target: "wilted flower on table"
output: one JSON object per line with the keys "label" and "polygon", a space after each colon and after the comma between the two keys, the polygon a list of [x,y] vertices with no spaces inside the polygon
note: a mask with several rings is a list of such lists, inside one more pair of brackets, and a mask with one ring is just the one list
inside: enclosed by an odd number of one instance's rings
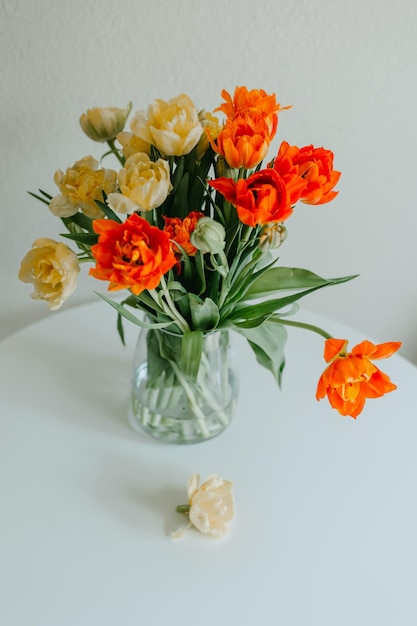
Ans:
{"label": "wilted flower on table", "polygon": [[391,382],[389,377],[381,371],[373,364],[372,360],[389,357],[401,347],[401,342],[389,342],[377,345],[369,341],[364,341],[354,347],[351,352],[347,352],[347,340],[331,338],[326,340],[324,355],[325,360],[330,363],[320,378],[317,389],[316,396],[318,400],[327,396],[332,407],[338,410],[341,415],[355,417],[363,410],[366,399],[380,397],[387,393],[396,389],[396,385]]}
{"label": "wilted flower on table", "polygon": [[217,254],[224,250],[225,244],[225,229],[221,224],[208,217],[203,217],[197,221],[196,226],[191,235],[191,243],[198,249],[205,253]]}
{"label": "wilted flower on table", "polygon": [[142,111],[137,112],[133,118],[130,127],[134,134],[157,148],[159,152],[165,156],[180,156],[188,154],[197,144],[203,132],[203,128],[200,122],[197,110],[192,101],[185,93],[177,97],[171,99],[167,102],[160,99],[154,100],[146,112]]}
{"label": "wilted flower on table", "polygon": [[90,269],[90,274],[97,279],[109,281],[109,290],[129,289],[133,294],[138,295],[145,289],[152,290],[158,286],[162,277],[176,262],[168,234],[149,224],[146,220],[134,213],[121,223],[108,219],[100,219],[93,222],[94,231],[99,235],[98,243],[91,247],[91,252],[96,261],[96,266]]}
{"label": "wilted flower on table", "polygon": [[33,283],[34,291],[31,295],[31,298],[45,300],[49,310],[58,310],[64,302],[75,290],[80,269],[77,255],[66,245],[49,238],[40,238],[34,241],[32,249],[28,252],[22,261],[18,276],[24,283]]}
{"label": "wilted flower on table", "polygon": [[[236,207],[240,221],[249,226],[253,227],[258,224],[263,225],[273,222],[284,222],[292,213],[291,199],[293,186],[286,185],[283,179],[272,169],[265,169],[254,173],[246,179],[235,180],[224,177],[212,180],[208,183],[222,194],[226,200]],[[301,184],[295,181],[295,185]]]}
{"label": "wilted flower on table", "polygon": [[114,140],[119,132],[123,130],[128,116],[132,107],[131,101],[125,108],[107,107],[98,107],[90,109],[80,117],[80,125],[87,136],[93,140],[99,142],[105,142]]}
{"label": "wilted flower on table", "polygon": [[110,169],[98,169],[98,161],[90,155],[76,162],[64,172],[57,170],[54,176],[54,180],[62,193],[51,200],[49,207],[52,213],[58,217],[70,217],[76,214],[80,209],[86,215],[94,219],[104,216],[95,200],[103,201],[103,192],[108,195],[116,190],[117,173]]}
{"label": "wilted flower on table", "polygon": [[146,153],[136,153],[127,159],[124,166],[118,173],[118,183],[121,193],[109,193],[107,200],[110,207],[120,213],[132,213],[136,211],[148,211],[160,206],[164,202],[172,187],[168,162],[161,158],[153,162]]}
{"label": "wilted flower on table", "polygon": [[187,527],[179,530],[170,535],[174,539],[181,537],[187,528],[193,525],[201,532],[215,538],[222,538],[229,532],[235,513],[234,500],[232,492],[233,487],[233,483],[215,475],[210,477],[199,487],[200,475],[197,473],[191,476],[188,483],[188,505],[180,505],[177,510],[188,514],[189,518],[189,523]]}
{"label": "wilted flower on table", "polygon": [[341,173],[333,169],[333,153],[329,150],[322,148],[316,148],[312,145],[307,146],[300,148],[296,146],[291,146],[286,142],[282,142],[273,166],[275,170],[282,176],[286,183],[298,178],[304,180],[304,188],[301,189],[300,196],[301,201],[308,204],[323,204],[332,200],[339,193],[333,190],[340,178]]}
{"label": "wilted flower on table", "polygon": [[180,258],[182,255],[181,249],[189,256],[194,256],[198,249],[191,243],[190,238],[191,233],[195,230],[198,220],[204,217],[204,213],[194,211],[189,213],[183,220],[177,217],[172,218],[164,216],[165,225],[163,230],[167,232],[172,242],[176,243],[181,247],[179,248],[174,245],[174,251]]}

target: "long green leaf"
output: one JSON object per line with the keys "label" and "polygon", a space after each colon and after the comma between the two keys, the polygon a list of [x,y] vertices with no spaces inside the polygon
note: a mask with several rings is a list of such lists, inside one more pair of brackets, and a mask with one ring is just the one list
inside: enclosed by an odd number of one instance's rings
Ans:
{"label": "long green leaf", "polygon": [[248,322],[256,322],[255,325],[259,324],[273,313],[289,305],[307,295],[323,287],[335,284],[339,282],[344,282],[343,279],[336,279],[336,282],[332,281],[326,281],[316,286],[291,295],[276,299],[267,300],[254,305],[244,306],[236,305],[232,313],[227,316],[228,320],[234,323],[242,322],[243,325]]}
{"label": "long green leaf", "polygon": [[78,233],[61,233],[61,236],[72,240],[84,245],[88,245],[90,246],[96,244],[98,240],[98,235],[94,233],[89,233],[82,232]]}
{"label": "long green leaf", "polygon": [[269,269],[254,280],[245,295],[245,299],[255,299],[269,295],[279,290],[288,290],[314,288],[346,282],[358,277],[355,275],[337,278],[325,279],[305,269],[282,267],[278,267]]}
{"label": "long green leaf", "polygon": [[61,218],[66,227],[70,229],[71,224],[75,224],[80,227],[89,232],[92,233],[94,232],[92,225],[93,219],[85,215],[81,212],[76,212],[73,216],[65,218]]}
{"label": "long green leaf", "polygon": [[165,328],[173,324],[172,320],[165,322],[161,322],[157,323],[152,322],[148,323],[138,318],[130,312],[121,304],[109,298],[103,294],[98,292],[95,292],[97,295],[109,304],[121,315],[129,321],[138,326],[145,328],[152,329]]}
{"label": "long green leaf", "polygon": [[96,203],[106,216],[107,218],[117,222],[118,223],[122,223],[123,220],[119,218],[119,217],[108,205],[103,202],[96,200]]}

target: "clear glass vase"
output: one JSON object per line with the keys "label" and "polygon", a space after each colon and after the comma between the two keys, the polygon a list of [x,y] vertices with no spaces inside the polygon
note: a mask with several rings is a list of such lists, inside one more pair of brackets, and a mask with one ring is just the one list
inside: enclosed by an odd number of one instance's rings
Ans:
{"label": "clear glass vase", "polygon": [[129,413],[129,421],[133,427],[143,429],[157,439],[173,443],[184,444],[195,443],[210,439],[221,433],[229,424],[236,408],[239,384],[236,365],[228,331],[216,331],[203,335],[198,351],[197,364],[193,363],[193,372],[187,371],[187,350],[183,344],[183,335],[178,335],[159,329],[141,329],[133,362],[132,385]]}

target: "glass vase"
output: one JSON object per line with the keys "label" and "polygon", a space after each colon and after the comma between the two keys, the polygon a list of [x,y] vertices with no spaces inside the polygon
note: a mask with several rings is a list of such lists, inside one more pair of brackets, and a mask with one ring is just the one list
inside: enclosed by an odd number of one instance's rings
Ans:
{"label": "glass vase", "polygon": [[184,336],[158,329],[142,329],[139,336],[133,363],[131,396],[129,411],[129,421],[134,428],[141,428],[158,440],[181,444],[195,443],[211,439],[221,433],[229,424],[236,408],[238,392],[238,374],[228,331],[223,330],[213,332],[200,336],[198,351],[191,355],[198,358],[192,360],[193,366],[191,373],[188,366],[187,353],[189,346],[184,348]]}

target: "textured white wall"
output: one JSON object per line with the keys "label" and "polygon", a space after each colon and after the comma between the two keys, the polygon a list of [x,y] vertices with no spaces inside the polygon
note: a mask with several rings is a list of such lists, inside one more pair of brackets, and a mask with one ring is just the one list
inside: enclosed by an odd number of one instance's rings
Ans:
{"label": "textured white wall", "polygon": [[[101,150],[84,136],[78,126],[78,115],[92,106],[123,106],[132,99],[136,110],[144,108],[154,97],[169,98],[186,91],[199,107],[210,110],[219,103],[221,89],[243,84],[276,93],[281,104],[293,103],[292,110],[282,113],[275,147],[284,139],[302,146],[310,142],[334,150],[337,168],[343,172],[336,201],[320,207],[301,206],[287,224],[289,236],[281,252],[281,263],[310,269],[328,277],[360,272],[360,278],[348,284],[323,291],[302,301],[302,305],[358,327],[365,335],[381,340],[403,340],[403,354],[417,362],[417,247],[415,243],[417,228],[414,185],[416,179],[417,37],[417,3],[413,0],[298,0],[291,2],[280,0],[211,0],[36,0],[0,0],[1,104],[0,181],[2,232],[0,251],[0,338],[49,313],[44,304],[29,298],[31,288],[16,279],[21,259],[37,236],[57,236],[61,229],[46,207],[34,200],[25,191],[40,188],[56,193],[52,175],[86,154],[101,155]],[[84,275],[77,291],[63,307],[69,307],[95,298],[91,291],[102,286]]]}

